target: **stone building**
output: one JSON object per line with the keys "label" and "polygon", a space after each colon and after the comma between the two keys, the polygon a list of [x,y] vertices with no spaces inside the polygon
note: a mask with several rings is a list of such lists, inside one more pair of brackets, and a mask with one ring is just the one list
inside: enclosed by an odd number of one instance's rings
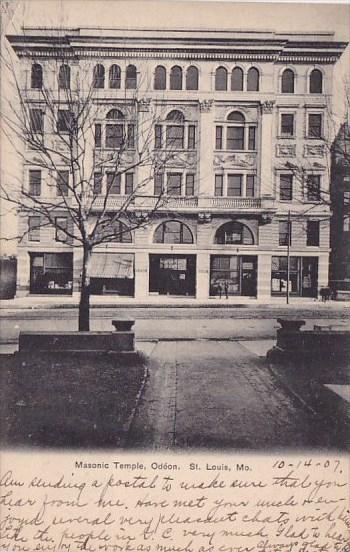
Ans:
{"label": "stone building", "polygon": [[[19,59],[22,86],[26,89],[31,109],[41,110],[44,132],[51,132],[41,97],[42,81],[56,95],[61,79],[75,82],[83,68],[90,67],[99,108],[95,124],[94,155],[103,155],[115,146],[119,129],[126,124],[130,138],[127,153],[131,160],[139,132],[157,109],[163,115],[151,131],[153,148],[161,154],[167,151],[170,141],[176,154],[170,157],[163,171],[147,184],[142,197],[135,198],[132,209],[142,212],[152,209],[160,188],[165,187],[167,199],[148,226],[123,235],[124,239],[94,250],[91,269],[91,293],[129,296],[139,300],[159,295],[193,297],[201,301],[222,295],[251,297],[261,299],[285,295],[287,286],[287,245],[290,251],[290,293],[296,296],[316,298],[321,287],[328,284],[330,206],[322,200],[322,192],[329,190],[327,106],[332,97],[332,77],[335,65],[346,45],[335,41],[332,33],[308,34],[267,32],[220,31],[84,29],[32,29],[22,35],[7,37]],[[54,227],[37,228],[33,214],[23,212],[19,214],[19,229],[30,229],[18,246],[18,295],[77,293],[82,263],[82,251],[61,239]],[[35,152],[28,150],[23,170],[23,184],[35,194],[50,195],[49,176],[35,163]],[[143,178],[143,166],[121,176],[109,201],[109,209],[118,208],[135,184]],[[65,65],[51,64],[62,44],[65,50]],[[109,184],[107,169],[101,176],[100,189]],[[56,214],[65,225],[65,212]],[[69,169],[59,176],[69,179]]]}

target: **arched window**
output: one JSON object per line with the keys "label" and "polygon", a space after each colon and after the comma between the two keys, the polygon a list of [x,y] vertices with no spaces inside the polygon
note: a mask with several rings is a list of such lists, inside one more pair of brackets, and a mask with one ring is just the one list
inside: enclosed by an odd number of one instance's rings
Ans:
{"label": "arched window", "polygon": [[259,91],[259,71],[255,67],[251,67],[248,71],[247,78],[247,91]]}
{"label": "arched window", "polygon": [[103,65],[99,64],[98,64],[94,67],[93,72],[93,88],[95,88],[99,89],[104,88],[105,82],[105,70]]}
{"label": "arched window", "polygon": [[227,119],[230,123],[234,123],[234,125],[230,124],[227,128],[227,133],[226,150],[245,150],[245,118],[240,112],[234,111],[228,115]]}
{"label": "arched window", "polygon": [[227,70],[223,67],[219,67],[216,69],[215,78],[215,89],[216,91],[220,91],[227,90]]}
{"label": "arched window", "polygon": [[123,114],[120,110],[116,109],[113,109],[109,111],[106,116],[106,119],[111,119],[115,120],[124,119],[124,115]]}
{"label": "arched window", "polygon": [[189,66],[186,72],[186,90],[198,90],[198,69],[194,66]]}
{"label": "arched window", "polygon": [[58,83],[58,87],[61,89],[70,89],[70,68],[69,66],[64,64],[60,66],[59,70]]}
{"label": "arched window", "polygon": [[102,227],[101,225],[97,231],[98,238],[101,239],[105,238],[105,240],[112,241],[119,243],[132,243],[132,235],[127,226],[123,222],[119,221],[112,221],[106,220],[106,224]]}
{"label": "arched window", "polygon": [[157,90],[165,90],[166,88],[166,71],[165,67],[161,66],[157,66],[155,70],[154,79],[154,89]]}
{"label": "arched window", "polygon": [[124,115],[119,109],[112,109],[106,114],[105,137],[105,147],[112,149],[130,149],[134,148],[135,136],[135,125],[131,123],[126,124]]}
{"label": "arched window", "polygon": [[120,89],[121,87],[121,70],[119,66],[115,64],[110,67],[109,72],[109,88],[112,89]]}
{"label": "arched window", "polygon": [[179,123],[183,123],[185,120],[184,114],[179,110],[171,110],[173,111],[169,112],[166,118],[166,121],[171,121]]}
{"label": "arched window", "polygon": [[168,114],[165,121],[171,123],[166,125],[166,149],[172,149],[177,150],[184,149],[185,122],[185,118],[182,112],[178,110],[173,110]]}
{"label": "arched window", "polygon": [[245,118],[243,114],[237,111],[233,111],[227,116],[227,120],[230,121],[243,124],[245,123]]}
{"label": "arched window", "polygon": [[216,232],[214,240],[215,244],[231,245],[254,245],[254,238],[252,233],[250,229],[242,223],[234,221],[231,221],[219,227],[219,228]]}
{"label": "arched window", "polygon": [[310,93],[315,94],[323,93],[322,92],[323,78],[321,70],[315,69],[311,71],[309,81],[309,89]]}
{"label": "arched window", "polygon": [[37,89],[41,89],[43,84],[43,77],[42,66],[39,64],[33,64],[31,70],[31,88]]}
{"label": "arched window", "polygon": [[284,93],[294,93],[294,85],[295,77],[294,72],[290,69],[285,69],[282,75],[281,88],[281,92]]}
{"label": "arched window", "polygon": [[126,69],[126,80],[125,85],[126,89],[136,89],[137,85],[137,74],[136,67],[133,65],[128,65]]}
{"label": "arched window", "polygon": [[232,70],[231,79],[231,90],[234,91],[242,91],[243,89],[243,71],[240,67],[236,67]]}
{"label": "arched window", "polygon": [[163,223],[159,225],[155,231],[154,236],[154,243],[179,244],[193,244],[193,236],[191,231],[187,225],[181,222],[174,220]]}
{"label": "arched window", "polygon": [[181,67],[177,66],[173,66],[171,69],[170,78],[170,89],[173,90],[182,90],[182,71]]}

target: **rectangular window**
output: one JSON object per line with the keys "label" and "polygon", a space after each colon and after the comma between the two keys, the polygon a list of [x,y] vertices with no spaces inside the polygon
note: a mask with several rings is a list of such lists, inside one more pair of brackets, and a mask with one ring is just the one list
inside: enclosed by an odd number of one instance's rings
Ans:
{"label": "rectangular window", "polygon": [[116,174],[113,172],[108,172],[106,176],[107,176],[107,193],[114,195],[120,195],[121,191],[121,176],[120,174]]}
{"label": "rectangular window", "polygon": [[30,241],[34,241],[39,242],[40,240],[40,225],[41,221],[40,216],[30,216],[28,219],[28,240]]}
{"label": "rectangular window", "polygon": [[154,176],[154,195],[156,196],[160,196],[163,192],[164,177],[163,173],[156,173]]}
{"label": "rectangular window", "polygon": [[307,201],[316,202],[320,201],[321,197],[321,193],[320,189],[321,179],[320,175],[308,175],[307,180],[307,189],[306,191]]}
{"label": "rectangular window", "polygon": [[215,193],[214,191],[215,196],[223,196],[223,175],[215,175]]}
{"label": "rectangular window", "polygon": [[350,215],[345,215],[343,218],[343,232],[350,232]]}
{"label": "rectangular window", "polygon": [[287,246],[289,240],[289,245],[291,245],[292,224],[287,221],[280,221],[279,224],[279,245],[282,246]]}
{"label": "rectangular window", "polygon": [[307,246],[319,246],[320,226],[319,221],[308,220],[307,223]]}
{"label": "rectangular window", "polygon": [[67,217],[56,217],[55,220],[55,240],[59,242],[63,243],[67,241],[67,235],[65,231],[67,230],[68,226],[68,224]]}
{"label": "rectangular window", "polygon": [[282,136],[293,136],[294,134],[294,115],[292,114],[281,114],[281,127],[280,131]]}
{"label": "rectangular window", "polygon": [[162,147],[162,126],[160,125],[155,125],[155,149],[161,149]]}
{"label": "rectangular window", "polygon": [[[287,290],[287,256],[282,257],[274,256],[272,257],[271,278],[271,291],[272,295],[278,295],[282,294],[285,295]],[[289,262],[289,293],[300,294],[300,287],[301,267],[300,258],[298,257],[291,256]]]}
{"label": "rectangular window", "polygon": [[102,146],[102,128],[101,124],[95,124],[95,134],[94,132],[95,146],[97,148],[101,148]]}
{"label": "rectangular window", "polygon": [[166,127],[166,147],[169,149],[179,150],[184,148],[184,127],[179,125],[170,125]]}
{"label": "rectangular window", "polygon": [[244,128],[242,127],[228,127],[227,130],[227,150],[244,150]]}
{"label": "rectangular window", "polygon": [[135,146],[135,125],[133,124],[129,124],[127,127],[127,146],[129,149],[133,149]]}
{"label": "rectangular window", "polygon": [[185,195],[188,196],[194,196],[194,174],[188,174],[186,175],[185,190]]}
{"label": "rectangular window", "polygon": [[188,125],[188,149],[192,149],[191,150],[195,149],[195,131],[196,129],[194,125],[190,125],[189,127]]}
{"label": "rectangular window", "polygon": [[343,194],[343,204],[346,205],[350,205],[350,191],[344,191]]}
{"label": "rectangular window", "polygon": [[256,148],[256,128],[254,127],[249,127],[248,138],[248,150],[255,150]]}
{"label": "rectangular window", "polygon": [[291,201],[293,198],[293,175],[291,174],[281,174],[280,177],[280,185],[279,190],[280,200],[283,201]]}
{"label": "rectangular window", "polygon": [[44,115],[41,109],[30,109],[29,113],[30,123],[30,130],[34,133],[43,133],[44,131]]}
{"label": "rectangular window", "polygon": [[217,150],[221,150],[223,147],[223,127],[221,126],[216,126],[216,132],[215,145],[215,149]]}
{"label": "rectangular window", "polygon": [[121,148],[124,142],[124,132],[122,124],[106,124],[106,148],[118,149]]}
{"label": "rectangular window", "polygon": [[238,197],[242,195],[242,180],[243,176],[239,174],[230,174],[228,175],[227,186],[227,196],[238,196]]}
{"label": "rectangular window", "polygon": [[308,119],[308,136],[311,137],[318,138],[322,137],[322,115],[320,114],[309,114]]}
{"label": "rectangular window", "polygon": [[29,170],[29,195],[32,196],[40,196],[41,194],[41,171],[39,170]]}
{"label": "rectangular window", "polygon": [[57,186],[57,195],[60,196],[68,196],[69,186],[69,171],[63,170],[59,170],[61,171],[57,171],[57,178],[56,182]]}
{"label": "rectangular window", "polygon": [[181,195],[182,187],[182,174],[180,173],[168,173],[167,176],[167,195],[179,196]]}
{"label": "rectangular window", "polygon": [[98,195],[102,193],[102,174],[101,172],[97,172],[93,174],[95,175],[94,176],[93,193],[94,195]]}
{"label": "rectangular window", "polygon": [[130,195],[133,193],[134,189],[134,173],[126,173],[125,176],[125,195]]}
{"label": "rectangular window", "polygon": [[247,175],[246,180],[246,197],[255,197],[255,175]]}
{"label": "rectangular window", "polygon": [[57,119],[57,132],[60,133],[67,133],[72,132],[73,128],[73,114],[71,111],[67,110],[58,110]]}

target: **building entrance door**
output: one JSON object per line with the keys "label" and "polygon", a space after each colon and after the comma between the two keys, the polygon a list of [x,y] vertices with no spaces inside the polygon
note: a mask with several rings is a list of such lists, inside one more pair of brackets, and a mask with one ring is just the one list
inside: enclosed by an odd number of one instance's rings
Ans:
{"label": "building entrance door", "polygon": [[149,286],[150,293],[157,293],[161,295],[182,296],[195,296],[196,290],[196,255],[150,255]]}

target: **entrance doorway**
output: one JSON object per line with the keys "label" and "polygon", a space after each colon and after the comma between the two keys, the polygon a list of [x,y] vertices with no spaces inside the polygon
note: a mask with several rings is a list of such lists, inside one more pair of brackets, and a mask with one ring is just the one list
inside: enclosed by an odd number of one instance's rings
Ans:
{"label": "entrance doorway", "polygon": [[150,293],[157,293],[161,295],[182,296],[190,296],[194,297],[196,292],[196,255],[150,255],[149,286]]}

